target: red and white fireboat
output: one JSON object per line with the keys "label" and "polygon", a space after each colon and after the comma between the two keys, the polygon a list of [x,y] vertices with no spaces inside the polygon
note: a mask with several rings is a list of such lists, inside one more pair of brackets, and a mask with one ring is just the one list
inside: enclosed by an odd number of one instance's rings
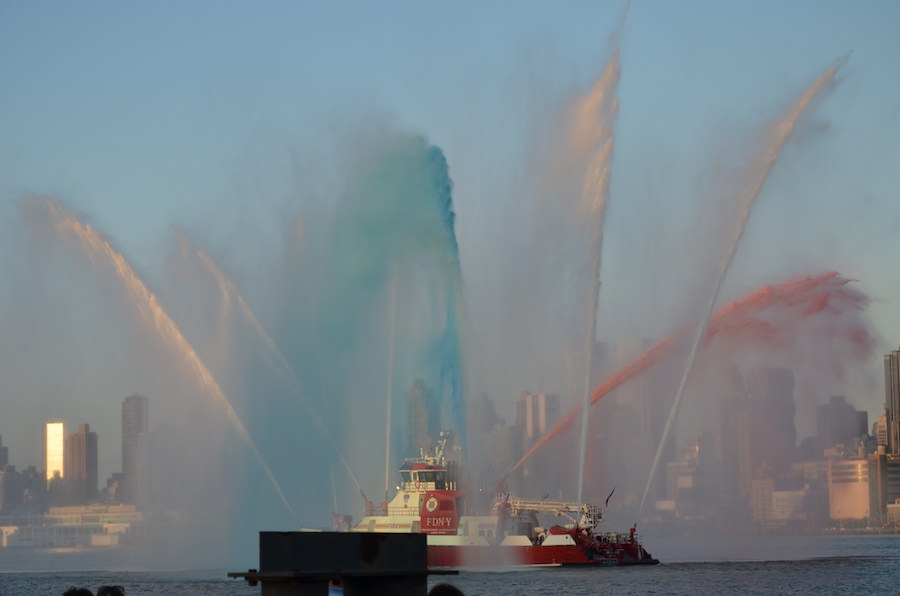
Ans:
{"label": "red and white fireboat", "polygon": [[[450,434],[443,433],[432,455],[422,450],[419,458],[407,459],[400,468],[401,481],[396,496],[377,507],[368,501],[365,516],[355,527],[347,516],[336,516],[339,522],[354,532],[421,533],[427,534],[427,562],[429,567],[490,567],[524,565],[531,566],[651,565],[660,563],[641,546],[633,527],[628,533],[600,532],[598,526],[604,517],[600,506],[542,499],[532,500],[518,498],[499,488],[489,515],[472,515],[469,511],[467,493],[458,483],[458,469],[446,461],[444,453]],[[544,528],[539,518],[548,515],[567,518],[571,523]]]}

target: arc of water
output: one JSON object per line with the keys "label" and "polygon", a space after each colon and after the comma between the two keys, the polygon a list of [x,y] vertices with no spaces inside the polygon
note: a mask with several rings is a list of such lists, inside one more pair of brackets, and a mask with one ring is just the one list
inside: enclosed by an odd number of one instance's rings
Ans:
{"label": "arc of water", "polygon": [[643,508],[665,444],[676,416],[702,340],[706,333],[721,286],[731,264],[738,245],[742,237],[754,203],[792,132],[797,121],[824,86],[832,80],[837,71],[847,59],[843,57],[832,67],[819,76],[785,115],[774,127],[772,139],[759,165],[754,171],[755,175],[740,202],[741,208],[732,239],[723,258],[720,262],[713,288],[700,323],[696,328],[682,377],[679,383],[651,468],[643,493],[635,522],[635,527]]}
{"label": "arc of water", "polygon": [[232,281],[206,252],[198,249],[196,253],[197,257],[207,268],[216,279],[222,293],[228,298],[232,298],[238,305],[243,315],[266,346],[268,352],[276,361],[281,374],[285,376],[293,387],[296,394],[301,398],[311,417],[325,438],[331,443],[349,476],[354,483],[357,489],[361,491],[361,487],[347,460],[315,406],[306,396],[301,383],[294,370],[260,322]]}
{"label": "arc of water", "polygon": [[44,206],[55,223],[56,231],[71,233],[79,240],[90,258],[94,261],[99,260],[112,268],[122,281],[128,294],[144,318],[185,360],[201,385],[222,407],[227,418],[263,468],[265,474],[293,519],[299,525],[296,515],[275,476],[230,402],[209,370],[175,323],[163,308],[156,297],[137,275],[123,255],[114,250],[95,228],[82,222],[62,208],[60,204],[47,197],[43,197]]}
{"label": "arc of water", "polygon": [[583,498],[585,470],[589,427],[589,413],[591,392],[591,366],[593,358],[593,350],[597,329],[597,313],[601,280],[602,245],[606,206],[609,194],[611,164],[613,149],[612,128],[617,109],[617,102],[614,95],[620,75],[619,52],[617,47],[588,97],[581,104],[576,126],[592,128],[587,134],[592,138],[593,150],[582,185],[582,205],[589,213],[588,221],[590,226],[588,248],[594,257],[590,262],[591,287],[589,305],[589,315],[585,351],[585,372],[582,398],[582,421],[580,441],[577,492],[577,501],[580,508]]}

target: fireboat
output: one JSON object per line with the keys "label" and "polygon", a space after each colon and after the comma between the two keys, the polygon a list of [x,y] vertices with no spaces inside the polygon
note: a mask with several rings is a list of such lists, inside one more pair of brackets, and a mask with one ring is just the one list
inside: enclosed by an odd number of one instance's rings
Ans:
{"label": "fireboat", "polygon": [[[558,500],[518,498],[505,489],[505,480],[499,483],[489,515],[476,515],[469,511],[468,491],[461,484],[459,467],[445,458],[445,449],[453,434],[445,430],[431,453],[421,448],[419,457],[406,459],[399,469],[401,481],[393,498],[377,507],[366,498],[365,516],[354,526],[351,516],[335,515],[337,528],[354,532],[419,533],[427,536],[427,561],[429,568],[452,567],[641,565],[654,565],[660,563],[643,548],[633,526],[627,533],[599,531],[599,526],[603,519],[603,510],[599,505]],[[550,515],[567,519],[569,523],[547,527],[539,519]]]}

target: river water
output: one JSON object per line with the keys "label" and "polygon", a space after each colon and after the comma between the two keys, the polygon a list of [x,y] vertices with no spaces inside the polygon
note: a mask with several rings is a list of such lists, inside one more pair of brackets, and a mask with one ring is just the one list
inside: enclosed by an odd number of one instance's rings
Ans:
{"label": "river water", "polygon": [[[896,593],[900,584],[900,536],[759,537],[739,539],[644,539],[649,551],[663,562],[659,566],[585,569],[529,568],[483,570],[462,570],[457,576],[434,576],[428,586],[446,580],[470,595],[569,594],[661,594],[702,596],[716,594],[831,594]],[[60,595],[70,586],[87,587],[93,591],[102,584],[124,585],[127,596],[174,594],[258,595],[261,589],[226,577],[226,571],[245,571],[256,563],[229,570],[131,570],[140,568],[132,554],[125,551],[0,549],[0,596],[43,594]]]}

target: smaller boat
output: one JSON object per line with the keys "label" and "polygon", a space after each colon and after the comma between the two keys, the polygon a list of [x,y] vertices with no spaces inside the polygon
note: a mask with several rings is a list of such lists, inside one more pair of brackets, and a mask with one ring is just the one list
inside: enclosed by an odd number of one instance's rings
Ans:
{"label": "smaller boat", "polygon": [[[427,534],[427,558],[429,568],[448,567],[497,567],[514,565],[543,566],[652,565],[660,563],[642,545],[633,526],[627,533],[599,531],[604,512],[598,505],[555,500],[518,498],[506,490],[503,482],[499,483],[490,511],[482,515],[470,509],[469,492],[461,485],[459,467],[445,459],[444,450],[452,435],[445,431],[432,454],[420,453],[420,457],[406,460],[400,468],[401,481],[393,498],[377,507],[366,499],[366,514],[355,527],[347,516],[336,516],[343,526],[355,532],[422,533]],[[570,523],[545,526],[540,518],[549,516],[565,518]]]}

